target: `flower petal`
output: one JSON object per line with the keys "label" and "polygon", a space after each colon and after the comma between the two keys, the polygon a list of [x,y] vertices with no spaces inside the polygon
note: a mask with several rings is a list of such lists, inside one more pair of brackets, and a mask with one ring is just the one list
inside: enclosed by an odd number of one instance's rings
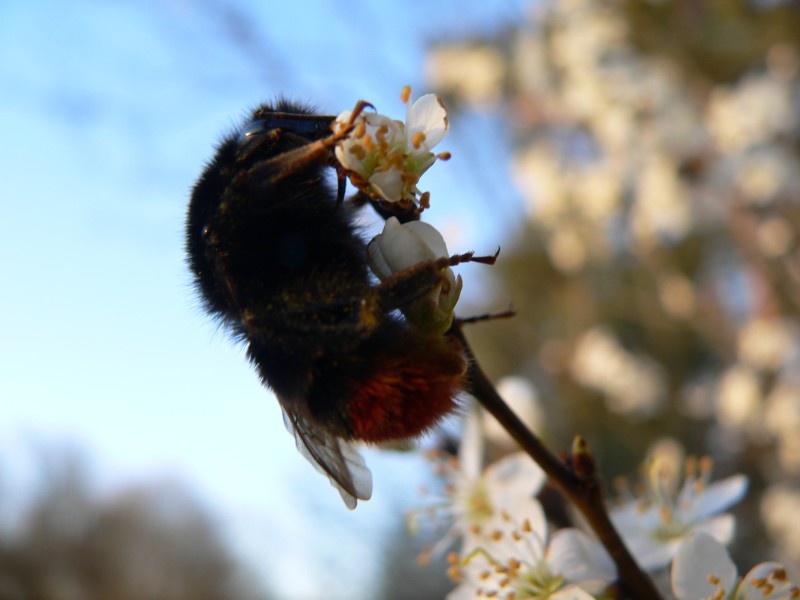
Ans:
{"label": "flower petal", "polygon": [[552,593],[549,597],[550,600],[595,600],[595,597],[578,586],[571,585]]}
{"label": "flower petal", "polygon": [[[693,600],[712,597],[719,587],[729,591],[736,582],[736,568],[723,545],[706,533],[699,532],[691,534],[682,541],[673,562],[671,575],[673,592],[679,600]],[[719,582],[716,586],[709,581],[709,575],[718,578]]]}
{"label": "flower petal", "polygon": [[558,531],[554,534],[550,542],[547,553],[548,563],[552,572],[564,576],[567,581],[579,584],[583,582],[601,582],[600,589],[616,578],[616,569],[611,558],[601,545],[587,536],[584,532],[573,528],[566,528]]}
{"label": "flower petal", "polygon": [[442,235],[437,229],[428,223],[421,221],[414,221],[404,224],[405,229],[413,232],[423,240],[430,250],[432,255],[437,258],[449,256],[446,244]]}
{"label": "flower petal", "polygon": [[468,413],[464,421],[464,430],[458,454],[460,470],[466,477],[475,480],[479,478],[482,464],[484,447],[481,433],[480,420],[475,408],[473,407]]}
{"label": "flower petal", "polygon": [[730,514],[726,513],[718,516],[710,520],[697,525],[693,527],[693,531],[706,533],[716,539],[719,543],[726,544],[730,543],[734,536],[735,530],[735,518]]}
{"label": "flower petal", "polygon": [[389,202],[398,202],[403,198],[404,184],[402,171],[395,168],[391,168],[383,171],[376,171],[373,175],[369,177],[369,183],[374,190],[382,198]]}
{"label": "flower petal", "polygon": [[747,600],[787,600],[797,597],[795,585],[786,578],[786,572],[782,565],[776,562],[764,562],[753,567],[743,578],[737,589],[736,599]]}
{"label": "flower petal", "polygon": [[486,470],[485,475],[487,485],[491,494],[499,498],[528,497],[532,497],[540,492],[546,480],[546,476],[540,467],[525,452],[517,452],[508,455],[489,466]]}
{"label": "flower petal", "polygon": [[699,520],[704,519],[725,509],[737,502],[744,496],[748,486],[748,478],[743,475],[734,475],[723,480],[715,482],[707,486],[703,492],[697,495],[690,509],[691,520]]}
{"label": "flower petal", "polygon": [[428,151],[438,144],[445,136],[449,127],[446,109],[440,99],[435,94],[426,94],[418,99],[407,109],[406,126],[406,132],[410,149],[413,147],[411,141],[417,133],[422,133],[426,136],[424,143],[420,150]]}

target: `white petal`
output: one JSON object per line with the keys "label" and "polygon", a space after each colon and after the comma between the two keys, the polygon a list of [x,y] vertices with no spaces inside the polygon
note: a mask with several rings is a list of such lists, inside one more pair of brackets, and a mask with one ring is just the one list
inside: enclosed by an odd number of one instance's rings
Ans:
{"label": "white petal", "polygon": [[446,600],[473,600],[476,596],[476,587],[469,582],[463,582],[446,596]]}
{"label": "white petal", "polygon": [[727,513],[695,526],[692,529],[697,532],[703,532],[710,535],[722,544],[726,544],[730,543],[734,536],[735,530],[735,520],[732,515]]}
{"label": "white petal", "polygon": [[616,578],[616,569],[611,558],[601,545],[587,536],[584,532],[573,528],[566,528],[558,531],[554,534],[550,542],[547,553],[548,563],[552,572],[564,576],[568,581],[579,584],[588,581],[599,581],[605,584],[612,581]]}
{"label": "white petal", "polygon": [[547,539],[547,524],[544,511],[539,501],[534,498],[515,497],[509,504],[501,505],[493,504],[496,512],[486,523],[483,532],[503,532],[496,538],[484,536],[483,545],[493,560],[503,563],[512,558],[533,564],[539,561],[544,557]]}
{"label": "white petal", "polygon": [[437,145],[446,135],[449,125],[446,111],[440,99],[435,94],[426,94],[418,99],[407,109],[406,126],[406,132],[409,143],[417,132],[422,132],[425,136],[424,146],[428,150]]}
{"label": "white petal", "polygon": [[[729,591],[736,581],[736,568],[724,547],[715,539],[704,533],[693,533],[686,537],[681,543],[673,563],[671,576],[673,592],[679,600],[694,600],[711,597],[720,586]],[[708,581],[709,574],[719,578],[720,584],[715,586]]]}
{"label": "white petal", "polygon": [[546,476],[540,467],[525,452],[517,452],[508,455],[497,461],[488,467],[484,475],[489,492],[492,496],[512,498],[516,496],[523,497],[532,497],[540,492],[546,480]]}
{"label": "white petal", "polygon": [[464,430],[458,455],[460,467],[460,470],[466,478],[473,480],[477,480],[480,475],[483,458],[483,439],[481,433],[480,421],[475,406],[468,413],[464,421]]}
{"label": "white petal", "polygon": [[782,565],[776,562],[764,562],[753,567],[743,578],[737,589],[737,599],[746,600],[766,600],[775,599],[788,600],[793,598],[794,585],[787,578],[776,579],[774,575],[776,571],[780,571],[783,577],[786,573]]}
{"label": "white petal", "polygon": [[635,558],[638,564],[647,571],[654,571],[666,567],[672,559],[680,542],[680,538],[668,541],[661,541],[653,539],[646,535],[638,533],[631,535],[626,535],[620,532],[628,549]]}
{"label": "white petal", "polygon": [[369,178],[369,182],[375,192],[388,202],[397,202],[401,200],[403,196],[404,184],[402,176],[404,174],[398,169],[393,168],[383,171],[377,171]]}
{"label": "white petal", "polygon": [[430,249],[433,256],[440,257],[444,257],[448,256],[448,252],[446,244],[442,235],[436,228],[427,222],[419,221],[414,221],[404,224],[408,230],[412,231],[422,239]]}
{"label": "white petal", "polygon": [[579,587],[571,585],[557,591],[549,596],[550,600],[595,600],[595,597],[586,591]]}
{"label": "white petal", "polygon": [[736,475],[725,479],[712,483],[696,498],[689,510],[691,520],[700,520],[713,515],[727,508],[741,499],[744,495],[748,486],[748,479],[743,475]]}
{"label": "white petal", "polygon": [[354,144],[351,140],[346,140],[335,147],[335,155],[340,164],[346,169],[357,173],[363,176],[366,176],[366,170],[364,166],[364,161],[358,158],[357,155],[350,151]]}

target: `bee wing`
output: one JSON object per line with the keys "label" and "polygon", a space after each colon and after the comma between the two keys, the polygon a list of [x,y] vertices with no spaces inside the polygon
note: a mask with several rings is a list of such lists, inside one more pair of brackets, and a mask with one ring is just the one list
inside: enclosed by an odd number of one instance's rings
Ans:
{"label": "bee wing", "polygon": [[285,426],[294,436],[298,450],[316,469],[327,476],[332,484],[339,492],[347,507],[352,510],[356,507],[358,499],[367,500],[372,496],[372,475],[363,458],[353,444],[314,427],[305,419],[282,405]]}

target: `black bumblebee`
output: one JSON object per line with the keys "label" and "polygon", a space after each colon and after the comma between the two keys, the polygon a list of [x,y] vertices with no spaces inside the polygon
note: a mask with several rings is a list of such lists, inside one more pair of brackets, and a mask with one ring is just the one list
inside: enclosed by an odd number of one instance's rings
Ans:
{"label": "black bumblebee", "polygon": [[317,115],[301,104],[283,100],[256,108],[243,126],[224,138],[192,190],[186,225],[188,262],[205,309],[247,344],[247,355],[257,369],[262,381],[275,392],[283,409],[286,426],[293,432],[300,451],[331,479],[349,508],[371,495],[371,474],[351,442],[383,442],[413,437],[429,429],[455,407],[455,397],[462,388],[466,362],[460,342],[448,336],[432,336],[419,331],[398,311],[439,285],[448,266],[473,259],[471,253],[418,264],[380,283],[368,271],[365,243],[354,225],[355,203],[343,202],[344,180],[340,175],[338,190],[324,180],[327,169],[340,169],[332,148],[349,134],[359,113],[370,105],[358,103],[348,127],[332,130],[333,117]]}

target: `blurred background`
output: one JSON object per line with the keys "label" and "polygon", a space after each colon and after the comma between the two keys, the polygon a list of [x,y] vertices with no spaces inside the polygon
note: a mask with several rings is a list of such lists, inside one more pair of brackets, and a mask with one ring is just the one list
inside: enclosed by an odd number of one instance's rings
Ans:
{"label": "blurred background", "polygon": [[[800,443],[800,163],[800,5],[788,0],[715,0],[408,2],[402,6],[366,1],[267,4],[254,1],[53,1],[0,4],[0,115],[3,213],[0,354],[0,599],[276,599],[441,598],[450,587],[441,564],[418,568],[414,557],[437,532],[408,537],[403,513],[426,502],[418,488],[432,484],[431,469],[417,453],[367,452],[375,480],[374,498],[349,513],[332,488],[299,456],[281,421],[278,405],[245,362],[244,353],[199,312],[184,264],[182,230],[189,190],[219,138],[255,105],[283,93],[336,115],[362,97],[386,114],[402,117],[401,86],[441,94],[451,114],[451,132],[440,147],[454,156],[425,174],[433,205],[424,217],[443,231],[451,251],[503,249],[495,268],[465,265],[464,315],[515,307],[517,318],[475,326],[468,331],[484,367],[532,416],[533,425],[555,451],[568,447],[575,432],[587,437],[612,491],[619,477],[636,478],[639,463],[659,440],[674,440],[687,453],[714,457],[716,478],[741,471],[752,479],[747,499],[736,509],[739,527],[732,554],[742,569],[771,558],[800,565]],[[456,418],[444,430],[459,431]]]}

